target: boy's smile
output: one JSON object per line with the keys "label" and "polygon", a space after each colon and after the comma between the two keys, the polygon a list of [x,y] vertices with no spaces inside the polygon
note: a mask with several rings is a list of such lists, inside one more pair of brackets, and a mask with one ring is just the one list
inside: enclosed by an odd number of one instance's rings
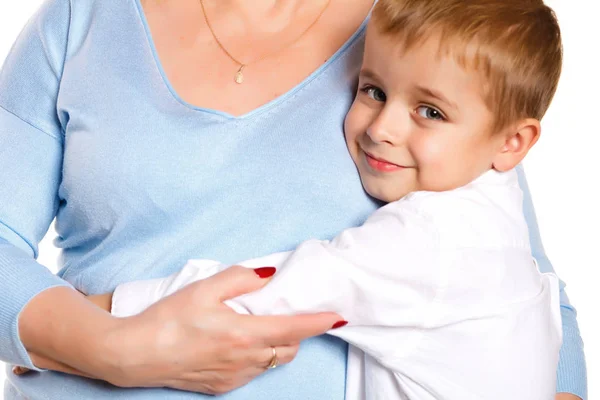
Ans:
{"label": "boy's smile", "polygon": [[373,170],[384,172],[390,172],[400,170],[407,167],[407,166],[395,164],[388,161],[382,158],[379,158],[365,151],[363,151],[368,164]]}
{"label": "boy's smile", "polygon": [[370,26],[367,35],[363,64],[359,80],[358,93],[345,121],[345,136],[350,153],[360,173],[363,185],[370,195],[388,202],[397,200],[414,191],[436,191],[449,190],[465,185],[492,167],[494,157],[504,142],[502,135],[492,134],[494,118],[484,100],[484,86],[479,72],[467,70],[455,62],[455,56],[441,53],[435,36],[406,51],[391,39]]}

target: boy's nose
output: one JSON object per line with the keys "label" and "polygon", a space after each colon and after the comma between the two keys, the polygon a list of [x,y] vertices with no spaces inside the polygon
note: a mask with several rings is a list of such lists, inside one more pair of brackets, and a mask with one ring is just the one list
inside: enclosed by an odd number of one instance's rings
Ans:
{"label": "boy's nose", "polygon": [[387,144],[395,146],[401,145],[406,140],[408,129],[403,118],[396,114],[396,115],[384,109],[367,129],[367,133],[368,135],[374,143],[383,144]]}

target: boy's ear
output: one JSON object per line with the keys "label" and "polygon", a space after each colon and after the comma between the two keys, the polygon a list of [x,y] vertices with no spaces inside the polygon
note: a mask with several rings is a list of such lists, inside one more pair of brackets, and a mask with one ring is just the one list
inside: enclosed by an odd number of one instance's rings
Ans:
{"label": "boy's ear", "polygon": [[493,160],[492,167],[496,170],[502,172],[507,171],[517,166],[524,158],[532,146],[536,143],[539,138],[541,130],[540,122],[537,119],[529,118],[521,121],[517,124],[505,129],[500,135],[502,137],[498,151]]}

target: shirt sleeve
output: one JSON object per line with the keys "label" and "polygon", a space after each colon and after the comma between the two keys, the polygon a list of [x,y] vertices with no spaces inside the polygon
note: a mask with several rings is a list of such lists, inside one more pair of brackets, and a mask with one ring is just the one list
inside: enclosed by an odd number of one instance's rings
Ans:
{"label": "shirt sleeve", "polygon": [[166,277],[128,282],[118,285],[112,295],[111,314],[117,317],[129,317],[140,313],[163,298],[172,294],[190,284],[197,281],[208,278],[227,268],[227,266],[216,261],[200,259],[194,259],[188,261],[182,269]]}
{"label": "shirt sleeve", "polygon": [[[376,358],[401,357],[405,351],[412,350],[433,310],[433,304],[438,297],[448,275],[443,262],[439,262],[439,236],[430,218],[415,211],[392,203],[375,212],[363,226],[346,230],[331,241],[311,240],[303,243],[280,264],[272,281],[260,291],[238,297],[234,301],[253,314],[266,315],[329,311],[337,312],[350,323],[345,329],[333,330],[329,333],[338,336]],[[398,343],[391,355],[388,343]]]}
{"label": "shirt sleeve", "polygon": [[56,105],[65,57],[70,17],[70,6],[68,0],[48,0],[29,21],[14,44],[0,72],[0,293],[0,359],[5,362],[35,369],[19,337],[18,328],[18,317],[24,306],[35,296],[48,288],[69,285],[34,260],[38,254],[38,244],[47,231],[56,213],[59,204],[58,189],[61,177],[63,146],[63,131]]}
{"label": "shirt sleeve", "polygon": [[[570,302],[565,290],[565,283],[560,280],[560,303],[563,332],[563,343],[560,351],[557,380],[557,393],[564,392],[574,394],[585,400],[587,396],[587,374],[583,343],[576,318],[577,312]],[[537,261],[541,272],[554,272],[553,266],[545,253],[541,238],[530,191],[527,182],[523,166],[519,165],[517,169],[520,185],[524,195],[523,209],[529,230],[530,240],[533,256]]]}
{"label": "shirt sleeve", "polygon": [[[129,317],[140,313],[155,303],[194,282],[208,278],[228,268],[230,266],[213,260],[203,259],[189,259],[181,270],[163,278],[159,278],[126,282],[118,285],[112,295],[111,314],[117,317]],[[280,252],[242,262],[238,264],[248,268],[257,268],[267,266],[281,266],[292,252]],[[229,301],[224,302],[239,313],[247,314],[248,310],[240,306],[236,301]]]}

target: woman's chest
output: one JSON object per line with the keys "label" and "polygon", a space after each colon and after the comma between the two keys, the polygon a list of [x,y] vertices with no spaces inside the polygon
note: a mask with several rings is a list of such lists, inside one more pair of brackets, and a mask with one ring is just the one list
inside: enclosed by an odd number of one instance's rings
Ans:
{"label": "woman's chest", "polygon": [[[321,77],[323,85],[329,89],[326,96],[318,85],[305,87],[289,98],[273,104],[245,118],[234,118],[207,110],[189,108],[174,99],[151,74],[138,76],[130,82],[121,81],[122,68],[105,65],[103,72],[95,80],[103,83],[92,87],[88,80],[82,79],[83,69],[69,70],[63,84],[64,92],[60,100],[61,112],[68,116],[65,134],[62,183],[59,194],[68,210],[85,220],[87,215],[101,215],[113,218],[135,215],[156,216],[170,215],[174,218],[184,218],[186,214],[235,212],[258,213],[267,208],[279,208],[281,212],[291,208],[303,208],[307,203],[320,204],[344,203],[339,197],[351,189],[361,201],[367,201],[346,148],[342,129],[344,116],[352,100],[352,85]],[[144,76],[148,84],[140,82]]]}
{"label": "woman's chest", "polygon": [[[156,59],[172,88],[185,102],[199,107],[219,110],[232,115],[243,115],[264,105],[296,87],[331,58],[359,28],[368,14],[373,0],[362,0],[349,3],[338,0],[312,2],[300,9],[284,24],[265,20],[260,28],[244,24],[235,14],[206,6],[205,13],[197,0],[185,0],[181,2],[145,2],[140,12],[146,26],[150,44],[154,47]],[[238,84],[235,79],[242,64],[246,64],[242,70],[243,82]],[[211,27],[205,22],[212,20]]]}

